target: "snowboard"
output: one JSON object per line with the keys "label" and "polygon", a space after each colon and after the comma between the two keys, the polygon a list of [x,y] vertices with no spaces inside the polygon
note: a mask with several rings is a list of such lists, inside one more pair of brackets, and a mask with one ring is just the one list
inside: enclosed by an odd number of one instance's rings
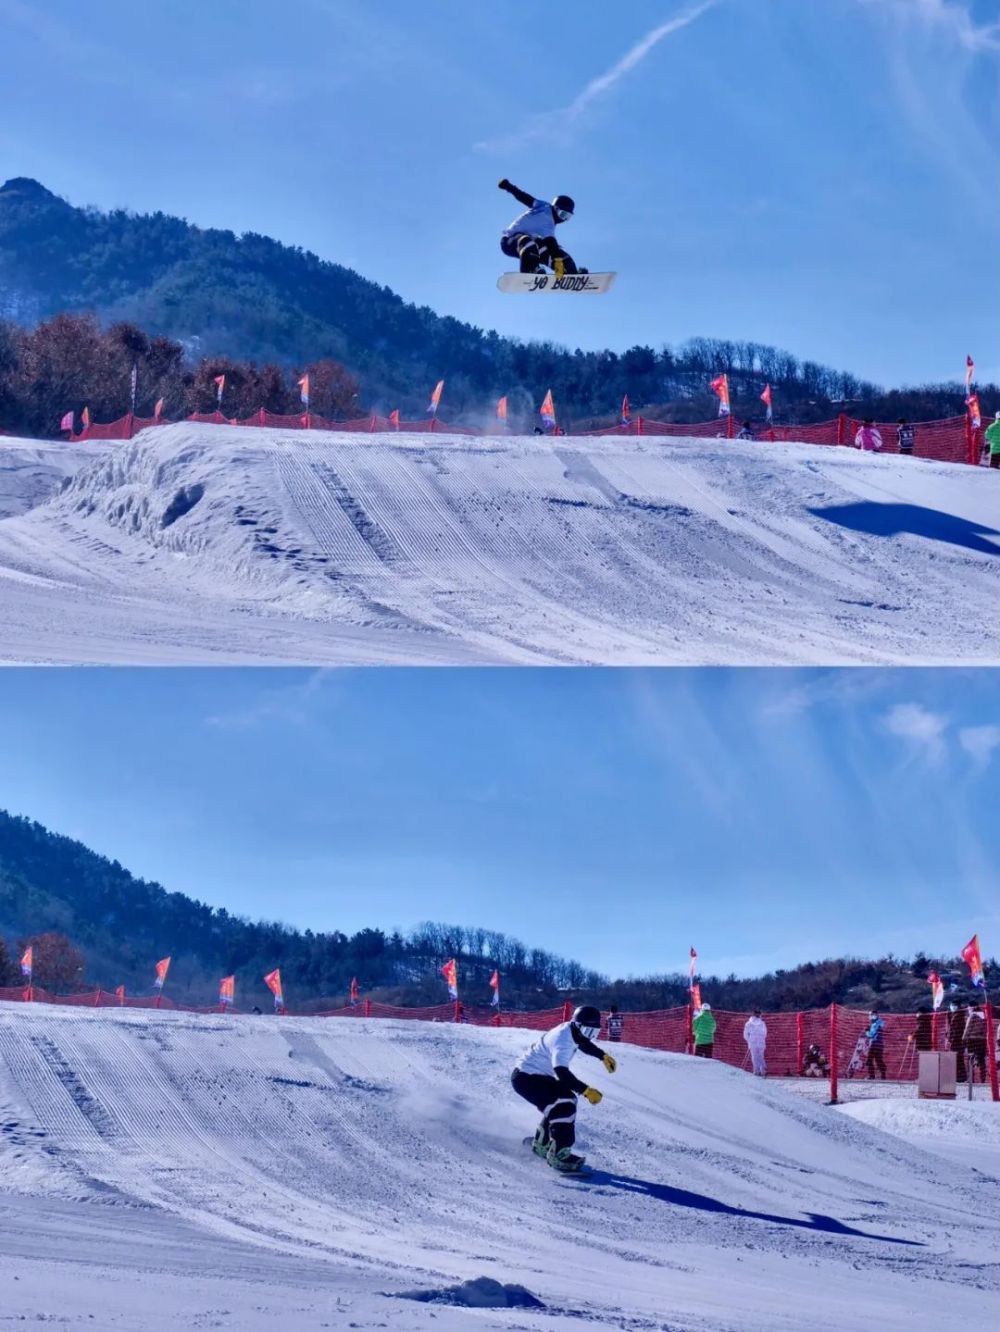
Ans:
{"label": "snowboard", "polygon": [[546,1162],[533,1151],[533,1137],[529,1136],[522,1140],[523,1144],[535,1158],[545,1165],[555,1175],[561,1178],[574,1179],[588,1178],[593,1173],[591,1167],[585,1163],[580,1169],[572,1172],[556,1170]]}
{"label": "snowboard", "polygon": [[526,273],[515,272],[502,274],[497,284],[500,291],[507,293],[571,292],[601,294],[610,290],[617,276],[615,272],[580,274],[569,274],[559,277],[551,273]]}

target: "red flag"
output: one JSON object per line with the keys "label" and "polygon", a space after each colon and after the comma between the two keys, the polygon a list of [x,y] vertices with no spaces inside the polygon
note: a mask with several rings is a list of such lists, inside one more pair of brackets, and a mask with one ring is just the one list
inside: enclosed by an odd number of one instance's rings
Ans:
{"label": "red flag", "polygon": [[124,1005],[126,994],[126,987],[123,985],[118,985],[115,990],[115,996],[119,1001],[120,1006]]}
{"label": "red flag", "polygon": [[33,972],[33,947],[29,945],[25,950],[22,956],[20,963],[22,974],[30,983]]}
{"label": "red flag", "polygon": [[60,423],[60,430],[74,432],[75,415],[73,411],[68,411],[63,416]]}
{"label": "red flag", "polygon": [[398,409],[391,411],[389,418],[389,423],[394,429],[398,430],[400,425],[400,413]]}
{"label": "red flag", "polygon": [[220,407],[225,386],[226,378],[225,373],[214,378],[213,381],[217,389],[217,403]]}
{"label": "red flag", "polygon": [[490,986],[494,992],[491,1002],[491,1006],[499,1008],[500,1004],[500,996],[499,992],[500,982],[498,970],[494,970],[489,982]]}
{"label": "red flag", "polygon": [[88,429],[91,425],[91,419],[89,410],[89,406],[85,406],[81,414],[82,426],[84,429]]}
{"label": "red flag", "polygon": [[450,997],[457,1000],[458,996],[458,989],[457,966],[455,959],[451,959],[442,966],[441,973],[445,978]]}
{"label": "red flag", "polygon": [[772,419],[772,392],[770,384],[768,382],[760,396],[760,400],[764,402],[766,407],[766,418],[769,423]]}
{"label": "red flag", "polygon": [[157,963],[155,968],[156,976],[154,983],[155,988],[162,990],[167,976],[172,958],[168,956]]}
{"label": "red flag", "polygon": [[443,378],[435,387],[432,393],[430,402],[427,411],[432,415],[436,414],[438,408],[442,397],[444,385]]}
{"label": "red flag", "polygon": [[981,412],[979,399],[977,393],[972,392],[966,400],[971,425],[973,429],[979,429],[981,425]]}
{"label": "red flag", "polygon": [[631,422],[630,407],[627,393],[623,398],[621,413],[620,424],[624,426],[629,426]]}
{"label": "red flag", "polygon": [[307,410],[309,408],[310,394],[310,382],[308,373],[304,375],[297,383],[300,388],[300,398]]}
{"label": "red flag", "polygon": [[160,397],[157,401],[154,407],[154,419],[157,420],[161,417],[165,401],[163,397]]}
{"label": "red flag", "polygon": [[550,388],[546,394],[540,409],[540,415],[547,430],[555,427],[556,415],[552,392]]}
{"label": "red flag", "polygon": [[356,1006],[359,1001],[359,992],[357,979],[353,978],[350,983],[350,990],[349,1001],[351,1006]]}
{"label": "red flag", "polygon": [[221,979],[220,984],[219,1000],[220,1004],[224,1006],[233,1004],[234,1000],[235,986],[235,976],[231,975]]}
{"label": "red flag", "polygon": [[282,982],[280,973],[280,969],[276,968],[273,971],[264,976],[264,982],[271,990],[274,996],[274,1005],[276,1009],[283,1008],[284,1006]]}
{"label": "red flag", "polygon": [[730,403],[728,378],[725,373],[712,380],[709,387],[719,397],[719,416],[728,416],[730,412]]}
{"label": "red flag", "polygon": [[937,973],[932,971],[928,975],[927,980],[931,987],[932,997],[932,1006],[935,1011],[939,1009],[943,1001],[944,993],[944,985]]}
{"label": "red flag", "polygon": [[497,401],[496,416],[499,421],[506,422],[508,417],[508,401],[507,396],[503,396]]}
{"label": "red flag", "polygon": [[691,985],[690,998],[691,1006],[695,1009],[700,1009],[702,1006],[702,1002],[700,990],[700,986],[697,982]]}
{"label": "red flag", "polygon": [[962,950],[961,955],[963,959],[970,968],[970,978],[973,985],[979,987],[985,987],[984,975],[982,965],[978,936],[974,935]]}

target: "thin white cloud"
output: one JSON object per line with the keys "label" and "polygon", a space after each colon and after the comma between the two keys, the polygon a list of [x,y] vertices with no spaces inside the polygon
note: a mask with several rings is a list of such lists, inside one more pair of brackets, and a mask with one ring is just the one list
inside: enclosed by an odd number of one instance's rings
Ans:
{"label": "thin white cloud", "polygon": [[569,105],[529,120],[521,130],[475,144],[477,150],[494,151],[509,151],[532,140],[542,138],[550,140],[559,135],[564,135],[578,121],[593,101],[611,91],[624,76],[636,68],[656,45],[669,36],[684,29],[718,4],[721,0],[702,0],[653,29],[632,46],[627,53],[606,72],[591,80]]}
{"label": "thin white cloud", "polygon": [[248,706],[205,716],[204,721],[207,726],[243,730],[252,729],[262,724],[273,722],[299,727],[309,724],[313,718],[313,708],[316,697],[321,691],[327,693],[331,682],[336,674],[340,679],[341,673],[325,668],[316,668],[303,679],[293,679],[294,683],[273,689],[264,689]]}
{"label": "thin white cloud", "polygon": [[944,738],[948,725],[948,719],[944,715],[932,712],[919,703],[908,702],[895,704],[882,718],[882,724],[889,733],[908,742],[932,761],[940,759],[944,752]]}
{"label": "thin white cloud", "polygon": [[1000,21],[982,25],[976,23],[968,6],[953,0],[859,0],[869,8],[878,8],[898,18],[901,22],[917,26],[934,37],[949,37],[961,48],[973,54],[1000,51]]}
{"label": "thin white cloud", "polygon": [[984,768],[988,765],[993,755],[1000,747],[1000,725],[987,724],[978,726],[961,728],[958,735],[960,745],[979,767]]}

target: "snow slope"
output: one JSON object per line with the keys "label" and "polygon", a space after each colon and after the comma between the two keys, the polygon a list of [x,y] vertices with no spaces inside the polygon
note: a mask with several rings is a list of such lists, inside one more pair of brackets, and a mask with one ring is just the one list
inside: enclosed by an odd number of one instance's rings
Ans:
{"label": "snow slope", "polygon": [[915,1145],[991,1174],[1000,1179],[1000,1112],[995,1104],[985,1098],[989,1087],[975,1087],[982,1099],[967,1101],[967,1085],[959,1084],[958,1095],[954,1101],[920,1100],[913,1097],[890,1096],[857,1101],[838,1107],[840,1111],[861,1122],[897,1136]]}
{"label": "snow slope", "polygon": [[6,661],[412,663],[745,663],[990,662],[1000,660],[995,608],[1000,569],[1000,482],[989,471],[812,446],[664,439],[474,439],[444,436],[358,435],[202,426],[182,422],[104,449],[60,494],[0,523],[0,658]]}
{"label": "snow slope", "polygon": [[[112,1328],[218,1327],[243,1329],[348,1327],[557,1329],[586,1325],[676,1332],[907,1329],[996,1321],[1000,1183],[979,1171],[955,1165],[725,1066],[623,1046],[614,1078],[588,1060],[586,1074],[606,1095],[600,1107],[581,1107],[581,1143],[598,1169],[590,1182],[561,1179],[522,1147],[535,1115],[508,1087],[508,1070],[530,1033],[439,1024],[355,1019],[256,1018],[0,1005],[0,1247],[9,1309],[62,1322]],[[482,1277],[523,1286],[542,1308],[471,1310],[407,1299]]]}

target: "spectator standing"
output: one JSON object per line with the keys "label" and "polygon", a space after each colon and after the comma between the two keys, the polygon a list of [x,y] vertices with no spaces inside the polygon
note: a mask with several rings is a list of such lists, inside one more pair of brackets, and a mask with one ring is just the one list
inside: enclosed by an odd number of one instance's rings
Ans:
{"label": "spectator standing", "polygon": [[899,418],[897,424],[897,434],[898,450],[901,455],[912,456],[914,447],[915,435],[914,427],[904,418]]}
{"label": "spectator standing", "polygon": [[974,1080],[975,1067],[978,1067],[981,1083],[986,1081],[986,1065],[987,1041],[985,1015],[979,999],[973,999],[968,1006],[968,1014],[963,1031],[963,1039],[968,1058],[967,1067],[969,1080]]}
{"label": "spectator standing", "polygon": [[883,443],[881,435],[871,419],[865,419],[856,434],[854,442],[855,447],[864,451],[880,451]]}
{"label": "spectator standing", "polygon": [[949,1035],[949,1046],[956,1054],[956,1074],[958,1082],[966,1082],[964,1047],[964,1032],[966,1019],[960,1006],[953,1003],[949,1005],[948,1031]]}
{"label": "spectator standing", "polygon": [[930,1051],[933,1047],[933,1027],[931,1011],[922,1008],[918,1013],[915,1029],[910,1038],[914,1043],[917,1051]]}
{"label": "spectator standing", "polygon": [[985,438],[989,451],[989,467],[995,469],[1000,468],[1000,411],[997,411],[993,423],[986,429]]}
{"label": "spectator standing", "polygon": [[884,1058],[884,1022],[876,1011],[871,1011],[869,1015],[870,1023],[865,1035],[868,1042],[868,1051],[866,1063],[869,1080],[875,1080],[875,1069],[877,1065],[882,1080],[886,1079],[886,1068]]}
{"label": "spectator standing", "polygon": [[612,1005],[609,1012],[607,1020],[607,1038],[609,1042],[621,1042],[624,1024],[624,1016],[620,1013],[617,1005]]}
{"label": "spectator standing", "polygon": [[714,1038],[717,1024],[709,1004],[705,1003],[695,1014],[692,1023],[694,1042],[694,1055],[702,1057],[713,1058]]}
{"label": "spectator standing", "polygon": [[755,1009],[752,1015],[747,1021],[744,1027],[743,1035],[748,1048],[751,1060],[753,1074],[762,1077],[766,1076],[765,1052],[767,1035],[767,1027],[762,1017],[761,1010]]}
{"label": "spectator standing", "polygon": [[755,437],[752,426],[750,421],[744,421],[740,429],[736,435],[736,439],[753,441]]}

